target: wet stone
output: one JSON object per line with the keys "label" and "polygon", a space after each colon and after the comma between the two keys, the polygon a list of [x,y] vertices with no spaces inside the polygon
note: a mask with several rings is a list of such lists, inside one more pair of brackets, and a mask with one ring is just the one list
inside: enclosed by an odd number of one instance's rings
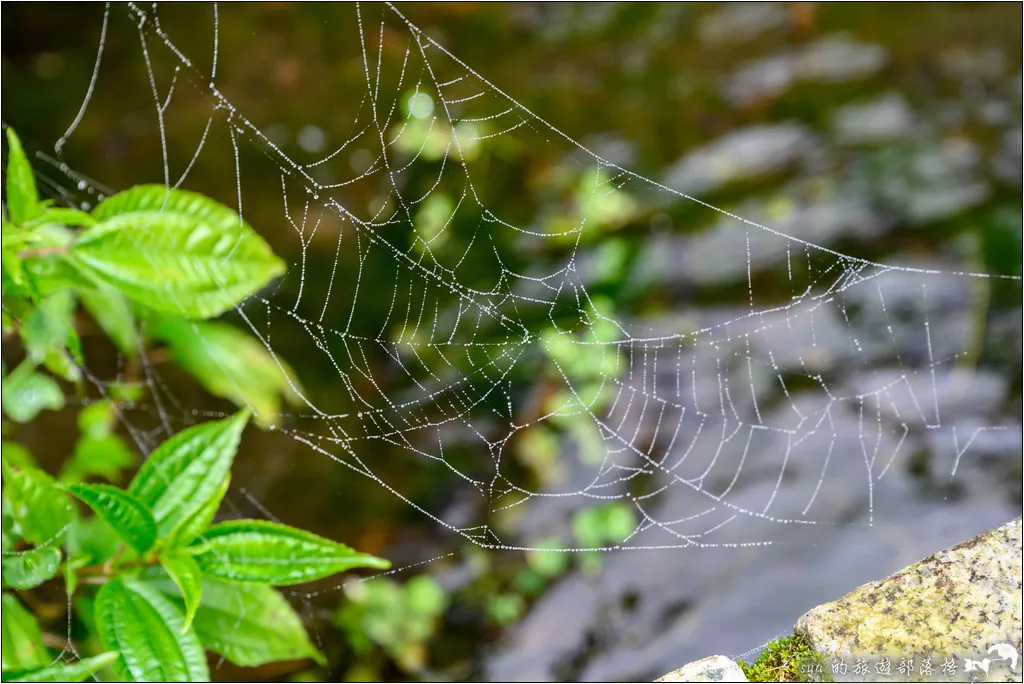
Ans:
{"label": "wet stone", "polygon": [[[1022,619],[1022,526],[1019,518],[961,544],[948,548],[879,582],[868,583],[839,600],[816,607],[799,619],[796,628],[829,663],[846,662],[845,672],[832,670],[836,681],[887,681],[909,661],[914,663],[914,672],[900,675],[903,681],[934,681],[940,670],[942,679],[950,681],[1021,681]],[[922,668],[927,661],[931,675]]]}
{"label": "wet stone", "polygon": [[693,662],[656,680],[656,682],[744,682],[748,681],[738,664],[725,656],[716,655]]}
{"label": "wet stone", "polygon": [[856,144],[877,143],[895,139],[910,134],[914,126],[914,114],[904,98],[897,93],[890,93],[868,102],[846,105],[835,114],[833,124],[838,139],[843,143]]}

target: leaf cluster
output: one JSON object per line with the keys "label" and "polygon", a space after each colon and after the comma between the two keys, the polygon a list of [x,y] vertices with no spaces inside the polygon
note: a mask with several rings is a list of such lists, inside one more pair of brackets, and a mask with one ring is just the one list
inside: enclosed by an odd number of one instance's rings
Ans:
{"label": "leaf cluster", "polygon": [[2,236],[3,328],[5,335],[18,334],[27,355],[24,362],[4,378],[4,412],[15,422],[28,422],[42,410],[60,408],[65,400],[56,379],[35,371],[40,365],[58,378],[81,386],[83,357],[78,314],[81,308],[128,359],[137,358],[150,345],[165,345],[171,358],[194,376],[210,393],[254,409],[257,422],[270,423],[283,402],[298,403],[300,389],[292,370],[254,337],[226,323],[208,320],[233,309],[285,271],[285,264],[237,212],[200,194],[159,185],[140,185],[105,198],[89,212],[39,200],[31,166],[13,129],[7,127],[8,157]]}
{"label": "leaf cluster", "polygon": [[[387,569],[389,562],[303,530],[265,520],[214,520],[230,484],[230,470],[249,419],[270,420],[282,399],[295,400],[298,390],[290,370],[254,339],[227,324],[206,320],[233,308],[283,271],[283,263],[237,213],[201,195],[157,186],[138,186],[103,200],[89,213],[38,200],[32,169],[13,130],[7,128],[8,156],[2,249],[4,335],[18,333],[27,358],[3,379],[3,411],[13,422],[31,421],[41,410],[61,408],[65,396],[56,378],[81,385],[83,359],[77,324],[79,305],[127,356],[145,353],[146,343],[160,343],[211,392],[245,407],[233,416],[188,427],[156,447],[124,488],[115,484],[137,458],[114,430],[120,402],[138,399],[132,387],[113,387],[109,398],[89,403],[77,416],[82,437],[56,479],[36,466],[26,448],[4,439],[2,466],[2,669],[4,681],[82,681],[97,674],[124,681],[209,681],[207,650],[248,668],[279,660],[322,659],[292,606],[274,587],[296,585],[355,568]],[[62,582],[70,606],[91,635],[48,634],[43,584]]]}
{"label": "leaf cluster", "polygon": [[411,673],[422,672],[428,658],[426,644],[436,631],[449,600],[439,583],[428,575],[418,575],[402,585],[384,578],[349,584],[345,589],[346,601],[333,617],[334,624],[346,633],[350,647],[357,653],[366,653],[376,644],[402,669]]}
{"label": "leaf cluster", "polygon": [[250,412],[243,411],[231,417],[187,428],[157,447],[125,489],[109,484],[62,484],[37,468],[4,464],[3,584],[6,589],[30,590],[59,575],[79,610],[88,610],[103,649],[95,658],[56,664],[44,645],[40,623],[11,593],[3,593],[3,678],[18,681],[67,681],[109,666],[119,681],[208,681],[206,649],[242,666],[255,666],[278,660],[313,659],[322,663],[322,656],[310,642],[300,618],[274,587],[303,583],[354,568],[387,569],[387,561],[355,551],[342,544],[293,527],[260,520],[212,522],[229,484],[231,466]]}

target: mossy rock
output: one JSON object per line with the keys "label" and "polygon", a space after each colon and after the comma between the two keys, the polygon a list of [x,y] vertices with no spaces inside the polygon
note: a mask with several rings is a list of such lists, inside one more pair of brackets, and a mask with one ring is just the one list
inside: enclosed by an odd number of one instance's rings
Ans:
{"label": "mossy rock", "polygon": [[741,660],[738,664],[750,682],[818,682],[831,681],[824,658],[814,650],[804,636],[795,632],[793,635],[777,639],[767,644],[756,660],[749,664]]}

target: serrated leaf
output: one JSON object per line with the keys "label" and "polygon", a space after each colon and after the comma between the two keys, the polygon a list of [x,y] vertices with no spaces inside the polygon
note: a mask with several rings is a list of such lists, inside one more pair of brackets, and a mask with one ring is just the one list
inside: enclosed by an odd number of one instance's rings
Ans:
{"label": "serrated leaf", "polygon": [[49,665],[52,660],[43,644],[41,629],[35,617],[12,594],[4,592],[2,596],[2,646],[2,670],[5,672],[13,670],[33,670]]}
{"label": "serrated leaf", "polygon": [[215,495],[231,467],[242,431],[249,417],[249,411],[243,411],[227,419],[200,424],[184,430],[162,443],[143,464],[128,488],[128,492],[151,510],[158,526],[159,535],[163,537]]}
{"label": "serrated leaf", "polygon": [[2,578],[4,586],[20,590],[28,589],[39,585],[54,576],[60,567],[61,559],[61,553],[59,549],[52,547],[39,547],[3,556],[2,563]]}
{"label": "serrated leaf", "polygon": [[126,492],[112,485],[100,484],[93,485],[83,484],[75,484],[67,487],[68,491],[82,501],[111,526],[126,543],[141,554],[152,548],[157,536],[157,526],[153,517],[143,504]]}
{"label": "serrated leaf", "polygon": [[258,234],[231,209],[199,194],[153,185],[136,186],[105,200],[92,212],[99,224],[83,231],[70,250],[76,262],[85,266],[99,279],[115,287],[132,300],[157,311],[193,318],[212,318],[236,305],[284,272],[285,265]]}
{"label": "serrated leaf", "polygon": [[119,653],[111,651],[93,657],[89,657],[70,663],[61,663],[23,674],[16,678],[4,681],[43,683],[74,682],[82,682],[98,671],[111,665],[118,658]]}
{"label": "serrated leaf", "polygon": [[178,588],[184,601],[185,615],[183,630],[187,630],[192,622],[201,599],[201,571],[193,558],[185,553],[171,549],[160,554],[160,560],[161,564]]}
{"label": "serrated leaf", "polygon": [[[193,623],[193,628],[204,646],[239,666],[256,667],[270,662],[311,658],[322,664],[326,663],[324,657],[311,642],[300,617],[284,597],[274,589],[265,585],[225,582],[204,578],[202,582],[202,598]],[[153,586],[180,600],[180,593],[174,584],[166,580],[153,581]]]}
{"label": "serrated leaf", "polygon": [[23,423],[32,420],[43,409],[57,410],[64,406],[64,396],[59,386],[51,377],[34,372],[34,364],[27,360],[3,379],[2,403],[4,412],[14,421]]}
{"label": "serrated leaf", "polygon": [[301,400],[297,393],[299,386],[294,371],[280,358],[272,355],[264,344],[252,336],[232,326],[223,323],[190,321],[178,318],[163,317],[147,327],[147,333],[153,339],[168,344],[175,362],[189,372],[213,395],[230,399],[241,407],[248,406],[253,409],[257,421],[267,425],[277,418],[283,397],[291,406],[300,404]]}
{"label": "serrated leaf", "polygon": [[363,567],[386,570],[391,564],[386,560],[358,552],[344,545],[303,530],[268,521],[254,520],[235,520],[216,524],[203,533],[201,542],[192,547],[197,562],[205,575],[221,580],[258,583],[279,586],[294,585],[328,576],[349,569]]}
{"label": "serrated leaf", "polygon": [[71,520],[70,507],[66,496],[55,484],[51,477],[39,469],[28,467],[7,467],[3,468],[5,493],[11,505],[11,513],[18,524],[24,539],[38,545],[44,545],[56,539],[68,526]]}
{"label": "serrated leaf", "polygon": [[35,216],[39,209],[38,195],[32,169],[20,141],[13,128],[8,127],[6,135],[8,144],[8,162],[6,172],[7,205],[12,223],[20,226]]}
{"label": "serrated leaf", "polygon": [[230,482],[230,472],[224,479],[221,485],[211,498],[189,517],[182,520],[169,535],[172,544],[178,546],[185,546],[189,544],[202,534],[210,525],[214,518],[222,500],[228,490]]}
{"label": "serrated leaf", "polygon": [[156,682],[176,682],[209,681],[209,673],[203,649],[193,630],[182,630],[184,618],[180,609],[164,595],[143,583],[115,578],[105,584],[98,592],[95,605],[95,620],[100,637],[106,648],[120,652],[113,664],[115,670],[124,681]]}
{"label": "serrated leaf", "polygon": [[113,287],[104,286],[80,292],[79,297],[83,306],[100,327],[123,353],[134,356],[139,353],[135,317],[128,299]]}

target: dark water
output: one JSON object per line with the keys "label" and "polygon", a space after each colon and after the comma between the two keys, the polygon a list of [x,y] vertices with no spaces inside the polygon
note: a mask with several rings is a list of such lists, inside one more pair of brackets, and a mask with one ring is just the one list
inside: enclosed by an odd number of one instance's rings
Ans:
{"label": "dark water", "polygon": [[[1016,5],[511,5],[425,4],[398,9],[492,86],[418,35],[386,7],[277,4],[161,7],[160,27],[191,66],[186,68],[149,22],[140,34],[131,8],[111,7],[95,89],[62,157],[88,184],[40,158],[39,173],[55,196],[93,203],[99,191],[152,182],[177,181],[212,123],[184,185],[236,207],[292,266],[282,281],[245,310],[302,381],[315,408],[283,416],[276,432],[248,432],[230,498],[233,514],[277,517],[408,565],[439,558],[398,575],[434,574],[453,596],[440,635],[431,642],[424,677],[611,680],[651,678],[700,656],[746,653],[785,631],[809,608],[1021,513],[1021,281],[954,274],[1021,274],[1021,12]],[[92,77],[104,16],[98,5],[3,5],[3,117],[31,148],[49,154],[78,112]],[[607,501],[626,501],[654,522],[591,568],[579,563],[537,597],[514,589],[525,556],[491,546],[532,547],[553,536],[573,546],[572,514]],[[410,161],[397,192],[425,202],[372,230],[352,231],[397,209],[368,114],[367,99],[379,94],[381,118],[419,83],[431,92],[436,116],[443,91],[476,130],[436,147],[395,148],[393,160]],[[230,410],[166,363],[154,369],[151,397],[129,419],[160,440],[160,411],[176,428]],[[333,678],[349,673],[355,658],[325,616],[343,599],[335,581],[295,595],[331,658]],[[71,448],[75,411],[66,409],[18,432],[44,462],[55,466]],[[558,391],[586,392],[613,376],[592,422],[544,417]],[[120,362],[97,334],[84,340],[97,377],[112,378]],[[487,613],[490,597],[518,594],[528,612],[504,627]],[[461,343],[409,355],[431,324]],[[564,357],[539,342],[552,326],[579,335]],[[669,467],[622,478],[644,455],[662,454]],[[322,159],[351,139],[343,153],[307,170],[314,185],[282,170]],[[602,375],[600,350],[614,340],[620,367]],[[309,201],[310,226],[295,227],[285,218],[284,197],[295,222]],[[162,100],[175,85],[159,125],[150,76]],[[677,194],[699,198],[756,224],[744,223]],[[355,473],[353,454],[386,486]],[[704,517],[709,492],[728,503]],[[408,677],[377,661],[376,676]],[[446,237],[418,249],[415,234]],[[216,93],[210,89],[217,18]],[[563,375],[551,361],[580,366]]]}

